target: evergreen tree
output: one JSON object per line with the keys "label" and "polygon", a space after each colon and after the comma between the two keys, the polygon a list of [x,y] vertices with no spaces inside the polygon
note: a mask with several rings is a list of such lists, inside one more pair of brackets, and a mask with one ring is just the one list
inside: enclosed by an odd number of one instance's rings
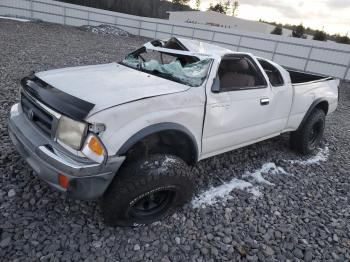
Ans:
{"label": "evergreen tree", "polygon": [[189,1],[190,0],[172,0],[172,3],[180,5],[187,5]]}
{"label": "evergreen tree", "polygon": [[327,34],[322,30],[316,30],[314,36],[313,35],[313,40],[323,41],[327,41]]}
{"label": "evergreen tree", "polygon": [[271,34],[280,35],[284,34],[283,33],[282,25],[277,25],[271,32]]}
{"label": "evergreen tree", "polygon": [[305,27],[301,24],[297,26],[296,26],[292,32],[292,37],[299,38],[306,38],[305,31]]}
{"label": "evergreen tree", "polygon": [[209,7],[208,9],[209,11],[213,11],[218,12],[224,14],[226,14],[227,10],[226,6],[220,2],[221,3],[218,3],[214,5],[211,2]]}
{"label": "evergreen tree", "polygon": [[342,36],[338,34],[335,36],[335,40],[337,43],[346,44],[350,44],[350,37],[349,39],[348,35]]}

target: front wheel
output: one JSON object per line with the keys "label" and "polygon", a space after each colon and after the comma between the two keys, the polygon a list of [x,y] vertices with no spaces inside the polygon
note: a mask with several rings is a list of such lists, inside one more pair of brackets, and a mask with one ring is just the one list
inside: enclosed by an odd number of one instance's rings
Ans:
{"label": "front wheel", "polygon": [[188,167],[184,161],[176,156],[159,154],[150,156],[126,163],[118,173],[100,202],[103,216],[106,223],[112,226],[136,226],[149,224],[162,219],[172,214],[187,201],[191,199],[194,189],[194,184]]}
{"label": "front wheel", "polygon": [[296,131],[291,133],[290,140],[291,148],[300,153],[305,155],[313,153],[321,143],[323,137],[325,126],[325,113],[323,110],[316,108],[311,114],[308,118],[306,122]]}

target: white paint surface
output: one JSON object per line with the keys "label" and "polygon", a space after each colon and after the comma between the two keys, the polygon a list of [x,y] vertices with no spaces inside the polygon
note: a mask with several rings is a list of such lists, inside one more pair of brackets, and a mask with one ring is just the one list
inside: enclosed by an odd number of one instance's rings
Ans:
{"label": "white paint surface", "polygon": [[148,97],[156,96],[185,91],[191,87],[182,84],[152,75],[115,63],[108,64],[73,67],[46,71],[38,73],[35,75],[47,83],[64,92],[76,97],[81,98],[95,105],[90,114],[110,107]]}
{"label": "white paint surface", "polygon": [[[115,63],[65,68],[36,73],[36,76],[59,90],[89,102],[95,105],[86,120],[92,123],[102,123],[108,128],[100,137],[107,149],[109,155],[115,155],[124,143],[134,134],[155,124],[164,123],[170,123],[180,125],[186,128],[195,139],[199,154],[199,160],[277,136],[283,132],[297,129],[305,113],[315,99],[320,98],[329,101],[330,106],[334,102],[335,106],[329,108],[329,113],[335,110],[338,97],[337,87],[340,80],[331,80],[304,84],[296,87],[291,85],[289,75],[287,71],[275,64],[276,68],[281,72],[286,85],[278,87],[259,88],[247,91],[212,93],[211,88],[221,61],[221,56],[226,53],[233,56],[239,53],[195,40],[179,39],[188,51],[172,50],[161,47],[155,47],[149,42],[144,45],[147,49],[187,55],[195,53],[200,57],[206,58],[210,56],[213,62],[207,80],[201,86],[193,87],[143,72]],[[255,56],[246,53],[255,62],[268,83],[267,75],[259,64]],[[258,101],[263,98],[269,99],[269,104],[263,107]],[[255,179],[261,182],[262,178],[256,174]],[[205,115],[204,131],[202,129],[204,113]]]}

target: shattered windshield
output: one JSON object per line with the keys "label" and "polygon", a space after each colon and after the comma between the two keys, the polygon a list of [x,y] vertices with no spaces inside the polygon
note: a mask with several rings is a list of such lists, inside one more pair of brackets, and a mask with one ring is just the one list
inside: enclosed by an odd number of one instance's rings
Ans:
{"label": "shattered windshield", "polygon": [[196,57],[185,55],[174,54],[159,52],[160,51],[148,50],[143,48],[127,56],[121,63],[125,65],[160,77],[191,86],[200,86],[206,78],[212,60],[208,59],[200,60]]}

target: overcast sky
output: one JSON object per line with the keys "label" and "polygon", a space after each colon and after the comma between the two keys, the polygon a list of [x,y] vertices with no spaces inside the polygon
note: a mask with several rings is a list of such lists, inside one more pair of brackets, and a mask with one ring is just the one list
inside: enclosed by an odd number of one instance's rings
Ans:
{"label": "overcast sky", "polygon": [[[350,33],[350,0],[239,0],[239,5],[237,17],[246,19],[257,20],[262,19],[267,21],[285,23],[298,24],[302,23],[306,26],[316,29],[323,29],[329,33],[338,33],[343,34]],[[211,2],[213,3],[220,2],[220,0],[201,0],[201,10],[206,10]],[[194,6],[195,0],[191,0],[191,5]]]}

